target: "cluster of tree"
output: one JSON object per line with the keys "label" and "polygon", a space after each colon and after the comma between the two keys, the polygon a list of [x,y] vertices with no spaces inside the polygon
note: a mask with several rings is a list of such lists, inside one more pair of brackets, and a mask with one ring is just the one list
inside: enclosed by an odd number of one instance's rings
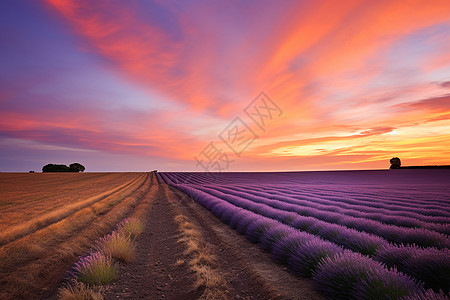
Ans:
{"label": "cluster of tree", "polygon": [[73,163],[68,166],[63,164],[49,164],[45,165],[42,169],[42,172],[83,172],[85,169],[85,167],[79,163]]}

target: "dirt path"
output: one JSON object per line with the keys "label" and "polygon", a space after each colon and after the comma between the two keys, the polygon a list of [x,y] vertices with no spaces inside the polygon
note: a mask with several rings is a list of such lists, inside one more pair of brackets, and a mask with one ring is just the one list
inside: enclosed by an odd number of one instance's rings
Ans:
{"label": "dirt path", "polygon": [[139,238],[134,261],[128,264],[122,264],[120,267],[119,277],[110,285],[105,288],[105,299],[197,299],[201,293],[193,290],[194,280],[193,272],[183,265],[177,265],[177,259],[183,259],[183,253],[184,249],[183,245],[177,242],[178,238],[178,227],[174,220],[175,215],[164,196],[160,186],[154,185],[152,194],[154,198],[151,209],[148,215],[147,221],[144,233]]}
{"label": "dirt path", "polygon": [[119,278],[111,285],[106,288],[105,299],[197,299],[202,297],[202,289],[194,289],[195,273],[189,269],[188,264],[181,264],[176,262],[190,260],[184,253],[184,245],[177,242],[180,236],[180,232],[174,219],[177,214],[182,214],[197,226],[205,242],[217,258],[219,271],[229,285],[226,294],[229,299],[323,299],[312,288],[311,280],[298,278],[289,273],[285,268],[274,263],[268,254],[224,224],[208,211],[177,190],[171,188],[165,184],[159,184],[155,193],[155,200],[149,214],[145,233],[139,238],[136,259],[128,265],[121,265]]}

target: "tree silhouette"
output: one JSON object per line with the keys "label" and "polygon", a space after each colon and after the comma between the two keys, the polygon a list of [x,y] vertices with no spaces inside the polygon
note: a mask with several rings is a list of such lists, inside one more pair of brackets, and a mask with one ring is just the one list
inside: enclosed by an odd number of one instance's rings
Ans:
{"label": "tree silhouette", "polygon": [[42,172],[83,172],[85,169],[86,168],[82,165],[78,163],[73,163],[68,167],[67,165],[61,164],[49,164],[45,165],[42,169]]}
{"label": "tree silhouette", "polygon": [[63,164],[46,164],[42,169],[43,172],[69,172],[69,167]]}
{"label": "tree silhouette", "polygon": [[69,171],[72,172],[83,172],[85,169],[85,167],[79,163],[73,163],[69,165]]}
{"label": "tree silhouette", "polygon": [[390,165],[391,163],[390,169],[400,169],[401,165],[401,162],[399,158],[398,157],[394,157],[390,159]]}

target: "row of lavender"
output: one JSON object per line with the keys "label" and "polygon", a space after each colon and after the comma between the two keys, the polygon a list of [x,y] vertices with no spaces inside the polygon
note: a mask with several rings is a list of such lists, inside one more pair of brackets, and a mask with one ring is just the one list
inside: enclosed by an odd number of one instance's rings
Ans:
{"label": "row of lavender", "polygon": [[291,200],[297,200],[302,201],[307,204],[318,204],[328,210],[344,213],[348,215],[373,219],[377,219],[385,223],[408,227],[421,227],[426,228],[440,232],[450,231],[448,225],[450,222],[450,211],[448,207],[443,205],[434,205],[430,208],[429,203],[412,205],[406,208],[404,202],[395,204],[390,204],[384,203],[384,199],[371,199],[359,200],[331,191],[320,193],[311,194],[311,192],[299,192],[293,189],[289,190],[271,189],[269,190],[258,187],[235,187],[239,191],[245,191],[252,190],[252,194],[268,197],[287,197]]}
{"label": "row of lavender", "polygon": [[[232,173],[232,178],[222,178],[222,176],[213,178],[210,176],[200,173],[172,173],[177,175],[177,183],[189,183],[194,184],[207,185],[213,182],[217,185],[231,185],[234,187],[247,189],[248,188],[258,191],[268,191],[296,197],[300,197],[300,199],[309,199],[325,201],[325,204],[332,203],[337,206],[348,208],[353,204],[357,206],[363,206],[368,210],[372,208],[386,209],[382,213],[388,213],[394,209],[396,214],[402,211],[404,216],[412,217],[408,212],[415,212],[428,216],[447,217],[442,221],[448,223],[450,215],[449,197],[446,193],[448,188],[443,189],[436,186],[428,186],[429,190],[425,192],[420,190],[420,187],[410,186],[406,189],[401,189],[397,186],[383,186],[381,190],[379,186],[371,188],[368,186],[359,187],[354,185],[340,185],[338,191],[333,184],[326,184],[314,185],[302,184],[301,190],[298,189],[298,183],[293,180],[287,181],[286,177],[278,179],[276,187],[271,187],[271,182],[262,182],[263,188],[260,187],[261,183],[253,180],[245,180],[249,177],[248,173]],[[240,187],[238,182],[245,182]],[[250,177],[255,177],[253,172]],[[397,189],[400,193],[395,193]],[[405,202],[409,202],[406,207]],[[430,221],[440,221],[438,219]],[[286,182],[279,181],[284,179]],[[279,188],[281,185],[283,189]]]}
{"label": "row of lavender", "polygon": [[375,234],[393,243],[410,243],[425,247],[433,246],[441,249],[450,247],[450,241],[445,234],[422,228],[410,228],[387,224],[376,220],[348,215],[342,212],[335,212],[322,208],[321,205],[316,205],[312,202],[300,201],[293,200],[288,197],[276,197],[269,198],[270,194],[266,197],[262,197],[253,192],[240,192],[234,189],[217,186],[213,188],[198,186],[198,189],[218,197],[242,207],[253,210],[261,210],[262,214],[274,211],[283,214],[282,218],[287,217],[289,212],[330,223],[337,224],[365,232]]}
{"label": "row of lavender", "polygon": [[[368,208],[394,209],[407,212],[418,212],[422,214],[434,216],[449,216],[450,209],[446,204],[447,201],[433,201],[433,199],[415,199],[417,192],[400,191],[402,193],[396,195],[390,190],[385,191],[375,190],[371,192],[367,190],[367,187],[362,189],[354,186],[341,186],[339,191],[323,187],[319,190],[315,187],[308,188],[307,186],[303,187],[301,191],[293,187],[286,186],[284,190],[274,189],[268,188],[269,191],[281,192],[295,196],[304,197],[312,196],[317,197],[322,200],[338,200],[339,202],[334,204],[344,207],[352,207],[352,205],[363,205]],[[408,207],[404,206],[404,201],[408,201]],[[359,196],[356,198],[354,197],[355,193]]]}
{"label": "row of lavender", "polygon": [[[328,222],[307,214],[303,211],[296,211],[286,205],[298,208],[303,206],[291,203],[253,195],[256,189],[255,185],[249,185],[246,193],[237,190],[236,186],[229,188],[209,184],[211,182],[195,183],[195,175],[189,174],[193,180],[185,184],[176,184],[184,181],[186,174],[167,173],[163,175],[167,182],[176,186],[216,214],[225,222],[247,236],[252,241],[260,243],[263,247],[272,252],[275,258],[288,264],[292,270],[301,275],[313,276],[322,288],[326,286],[321,280],[339,285],[336,280],[354,280],[354,276],[359,278],[351,284],[351,290],[346,295],[364,295],[367,291],[371,293],[379,287],[370,286],[365,275],[386,277],[389,282],[383,283],[382,293],[403,293],[401,288],[395,292],[391,291],[401,286],[411,288],[420,294],[424,290],[419,282],[425,282],[427,288],[442,289],[447,293],[449,289],[450,275],[448,237],[434,231],[431,239],[418,240],[425,244],[430,241],[440,247],[422,248],[413,245],[403,245],[397,242],[393,243],[379,236],[338,224],[335,214]],[[325,266],[325,262],[334,266],[341,263],[354,265],[366,275],[349,273],[336,275],[334,280],[322,278],[330,273]],[[323,292],[335,295],[341,295],[330,286]],[[416,278],[411,278],[398,272],[396,268]],[[402,228],[406,230],[423,232],[423,229]],[[435,239],[436,235],[444,239]],[[395,241],[395,234],[390,237]],[[361,287],[362,281],[367,286]],[[341,278],[348,275],[352,278]],[[229,181],[225,186],[231,186]],[[384,264],[392,268],[387,269]],[[392,284],[399,284],[395,288]],[[331,213],[325,211],[324,215]]]}
{"label": "row of lavender", "polygon": [[[440,237],[435,235],[436,239],[444,239],[450,232],[450,210],[448,200],[430,208],[428,202],[417,204],[411,204],[412,199],[408,199],[408,206],[404,205],[405,199],[401,198],[396,205],[382,204],[391,200],[384,198],[377,198],[372,195],[370,197],[375,199],[367,198],[363,200],[356,199],[348,194],[344,195],[339,191],[326,191],[321,194],[317,192],[311,196],[312,191],[296,191],[289,186],[283,185],[282,189],[276,189],[264,186],[264,188],[246,185],[247,186],[239,186],[233,185],[231,189],[229,185],[224,187],[216,184],[213,189],[221,188],[226,193],[244,192],[238,196],[247,195],[250,189],[251,193],[250,196],[258,196],[268,199],[278,200],[325,212],[336,213],[332,218],[346,216],[377,221],[356,229],[377,233],[376,228],[381,223],[403,227],[427,229],[421,235],[434,235],[428,231],[434,231],[445,234]],[[194,177],[201,176],[197,174],[191,177],[189,181],[199,184],[199,180]],[[418,242],[406,240],[404,242],[416,243]],[[358,193],[358,198],[366,195]]]}

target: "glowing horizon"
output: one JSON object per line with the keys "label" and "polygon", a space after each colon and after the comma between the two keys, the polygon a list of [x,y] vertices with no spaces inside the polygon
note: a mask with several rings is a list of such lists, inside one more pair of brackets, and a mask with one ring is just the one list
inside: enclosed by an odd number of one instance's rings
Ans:
{"label": "glowing horizon", "polygon": [[[0,50],[0,171],[19,171],[38,170],[47,163],[82,163],[88,171],[144,171],[154,169],[172,171],[204,171],[194,159],[212,142],[228,153],[232,162],[225,171],[253,171],[371,169],[388,169],[390,157],[399,156],[403,165],[450,165],[450,2],[445,0],[417,1],[284,1],[282,5],[271,1],[221,2],[207,3],[196,1],[102,1],[48,0],[40,2],[22,0],[1,2],[0,33],[3,41]],[[220,134],[239,116],[258,136],[238,157],[220,140]],[[266,93],[283,112],[269,121],[263,129],[253,124],[244,110],[261,92]]]}

